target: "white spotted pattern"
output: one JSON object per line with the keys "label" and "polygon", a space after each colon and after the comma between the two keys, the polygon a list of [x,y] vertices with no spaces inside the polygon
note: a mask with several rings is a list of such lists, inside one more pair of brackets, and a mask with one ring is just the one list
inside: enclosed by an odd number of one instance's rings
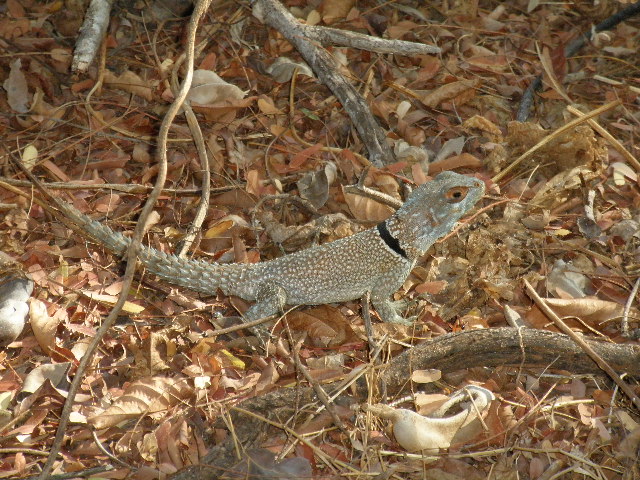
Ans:
{"label": "white spotted pattern", "polygon": [[[393,251],[383,240],[375,228],[329,243],[257,264],[218,264],[180,258],[143,246],[139,258],[148,270],[169,282],[197,291],[213,295],[218,287],[226,294],[239,296],[247,300],[259,300],[244,316],[251,320],[276,313],[284,304],[299,305],[311,305],[341,302],[360,298],[367,292],[371,293],[372,302],[384,321],[406,323],[396,312],[389,298],[404,282],[418,258],[437,240],[451,231],[457,221],[474,206],[484,192],[484,184],[479,180],[450,172],[443,172],[432,181],[417,188],[399,210],[386,221],[388,230],[407,254],[407,259]],[[85,216],[69,205],[62,207],[66,215],[91,236],[118,255],[123,255],[131,243],[128,238]]]}

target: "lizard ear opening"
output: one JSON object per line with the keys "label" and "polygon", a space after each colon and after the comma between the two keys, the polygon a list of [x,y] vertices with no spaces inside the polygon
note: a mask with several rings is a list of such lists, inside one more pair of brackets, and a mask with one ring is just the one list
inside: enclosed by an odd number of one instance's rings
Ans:
{"label": "lizard ear opening", "polygon": [[470,187],[458,186],[459,187],[454,187],[450,189],[446,192],[444,196],[447,202],[452,204],[461,202],[467,195]]}

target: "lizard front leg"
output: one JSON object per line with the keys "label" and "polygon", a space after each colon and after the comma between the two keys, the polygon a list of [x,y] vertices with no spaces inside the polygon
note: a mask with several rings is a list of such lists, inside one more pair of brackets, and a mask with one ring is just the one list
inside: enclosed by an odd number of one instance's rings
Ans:
{"label": "lizard front leg", "polygon": [[394,323],[404,325],[412,325],[416,318],[417,317],[411,317],[407,319],[404,318],[398,313],[397,308],[407,304],[403,301],[393,302],[386,296],[376,296],[372,294],[371,301],[374,307],[383,321],[387,323]]}

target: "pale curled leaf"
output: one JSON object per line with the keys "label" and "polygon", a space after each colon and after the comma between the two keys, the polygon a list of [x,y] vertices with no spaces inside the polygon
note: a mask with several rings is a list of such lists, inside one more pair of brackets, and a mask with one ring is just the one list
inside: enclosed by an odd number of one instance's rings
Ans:
{"label": "pale curled leaf", "polygon": [[[566,318],[576,317],[588,325],[598,326],[610,321],[621,320],[624,310],[624,306],[612,301],[603,300],[593,297],[583,297],[585,298],[565,299],[548,298],[544,299],[545,303],[561,318]],[[538,325],[540,321],[536,319],[540,316],[546,318],[535,306],[526,314],[526,319],[531,323]],[[637,322],[640,318],[640,311],[635,308],[631,308],[629,319]]]}
{"label": "pale curled leaf", "polygon": [[36,147],[32,144],[28,144],[24,149],[22,153],[22,162],[25,167],[29,170],[33,169],[36,163],[38,156],[38,151]]}
{"label": "pale curled leaf", "polygon": [[194,71],[192,85],[187,96],[187,100],[203,105],[209,105],[228,100],[239,100],[245,97],[247,92],[242,91],[240,88],[221,79],[214,71],[200,69]]}
{"label": "pale curled leaf", "polygon": [[152,101],[152,90],[148,82],[135,73],[129,70],[124,71],[120,75],[116,75],[109,70],[105,70],[104,79],[105,84],[124,91],[141,97],[148,101]]}
{"label": "pale curled leaf", "polygon": [[29,303],[30,305],[29,314],[31,326],[37,341],[40,346],[46,353],[50,353],[55,348],[55,336],[57,328],[60,322],[59,319],[49,316],[46,305],[42,301],[32,298],[31,298]]}
{"label": "pale curled leaf", "polygon": [[437,369],[430,369],[426,370],[414,370],[411,376],[411,380],[416,383],[431,383],[440,380],[442,376],[442,372]]}
{"label": "pale curled leaf", "polygon": [[276,82],[283,83],[290,81],[294,71],[297,69],[299,75],[305,75],[310,77],[314,77],[313,73],[306,63],[302,62],[295,62],[287,57],[278,57],[270,66],[265,69],[267,73],[273,77]]}
{"label": "pale curled leaf", "polygon": [[[432,451],[442,448],[448,448],[454,442],[468,441],[478,434],[479,415],[484,415],[495,396],[489,390],[479,387],[470,385],[452,395],[448,401],[430,417],[423,416],[411,410],[393,408],[386,405],[378,404],[368,406],[367,410],[382,418],[390,420],[393,424],[393,432],[398,443],[409,452],[426,451]],[[461,411],[450,416],[446,416],[452,407],[460,404]],[[470,397],[473,401],[467,401]]]}
{"label": "pale curled leaf", "polygon": [[11,343],[19,336],[23,329],[25,324],[25,320],[29,310],[27,302],[33,290],[33,281],[29,279],[7,275],[0,278],[0,347]]}
{"label": "pale curled leaf", "polygon": [[46,380],[50,380],[51,383],[55,388],[66,382],[66,374],[70,366],[70,362],[62,362],[64,363],[52,364],[45,364],[38,367],[33,370],[28,374],[23,383],[22,392],[34,393]]}
{"label": "pale curled leaf", "polygon": [[89,418],[88,422],[97,429],[109,428],[129,419],[166,411],[191,395],[192,391],[185,378],[152,377],[136,381],[127,387],[121,396],[110,406],[104,411]]}
{"label": "pale curled leaf", "polygon": [[21,61],[19,58],[11,62],[11,67],[9,75],[3,84],[3,86],[7,93],[7,100],[11,108],[16,112],[21,113],[25,113],[29,111],[29,107],[28,106],[31,100],[31,96],[28,91],[28,87],[25,74],[21,71]]}
{"label": "pale curled leaf", "polygon": [[630,166],[625,163],[619,162],[615,162],[610,165],[613,171],[613,176],[614,182],[618,187],[626,184],[626,178],[630,179],[634,182],[637,182],[638,178],[637,174]]}

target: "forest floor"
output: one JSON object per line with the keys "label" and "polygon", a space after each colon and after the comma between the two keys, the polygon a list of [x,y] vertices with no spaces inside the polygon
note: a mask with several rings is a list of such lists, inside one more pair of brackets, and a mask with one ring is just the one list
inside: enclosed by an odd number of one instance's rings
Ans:
{"label": "forest floor", "polygon": [[[195,67],[201,86],[189,93],[208,155],[212,194],[188,256],[213,262],[258,262],[356,233],[387,218],[394,209],[344,188],[359,182],[401,200],[416,185],[447,169],[482,179],[488,190],[473,214],[422,258],[395,298],[408,300],[407,315],[419,316],[412,327],[381,323],[372,308],[373,332],[367,335],[360,301],[295,309],[276,322],[269,352],[257,348],[246,330],[220,335],[214,331],[233,325],[222,318],[240,315],[251,303],[213,291],[209,297],[167,284],[139,267],[126,304],[85,370],[53,474],[75,472],[85,479],[94,467],[111,466],[92,478],[161,478],[202,461],[218,446],[233,444],[235,469],[226,464],[228,478],[577,479],[639,479],[640,412],[633,402],[640,393],[637,291],[640,260],[640,55],[640,17],[631,17],[614,28],[600,32],[567,59],[567,45],[628,4],[620,0],[557,2],[315,0],[285,2],[291,12],[306,23],[438,46],[441,54],[404,56],[328,46],[336,68],[361,94],[385,133],[394,157],[383,165],[369,166],[365,147],[342,103],[306,68],[294,46],[252,14],[250,3],[221,0],[210,7],[198,28]],[[154,24],[145,10],[114,6],[102,56],[83,74],[70,74],[71,58],[83,10],[72,1],[9,0],[0,9],[0,153],[1,179],[41,199],[11,158],[18,159],[57,196],[116,231],[131,233],[158,173],[158,131],[175,93],[171,76],[182,78],[184,65],[174,70],[184,52],[189,13]],[[27,275],[34,283],[27,326],[0,354],[0,479],[38,475],[52,445],[71,380],[88,345],[123,292],[123,260],[74,231],[29,198],[0,187],[0,246],[7,279]],[[204,170],[182,111],[169,130],[167,178],[142,243],[169,253],[178,249],[196,216],[202,197]],[[476,423],[432,449],[409,451],[389,422],[402,406],[428,418],[466,385],[491,394],[486,405],[460,406],[444,415],[471,410]],[[633,356],[609,363],[628,387],[627,394],[576,345],[575,357],[551,347],[563,337],[546,306],[596,348],[628,348]],[[395,369],[408,354],[428,351],[451,337],[463,351],[456,357],[409,362],[403,382],[384,381],[385,365]],[[524,121],[515,121],[525,92],[538,74],[544,78]],[[324,386],[330,396],[345,378],[354,382],[325,405],[310,391]],[[472,334],[497,343],[489,354]],[[516,325],[532,330],[532,337],[517,332],[501,328]],[[603,106],[601,115],[577,120]]]}

